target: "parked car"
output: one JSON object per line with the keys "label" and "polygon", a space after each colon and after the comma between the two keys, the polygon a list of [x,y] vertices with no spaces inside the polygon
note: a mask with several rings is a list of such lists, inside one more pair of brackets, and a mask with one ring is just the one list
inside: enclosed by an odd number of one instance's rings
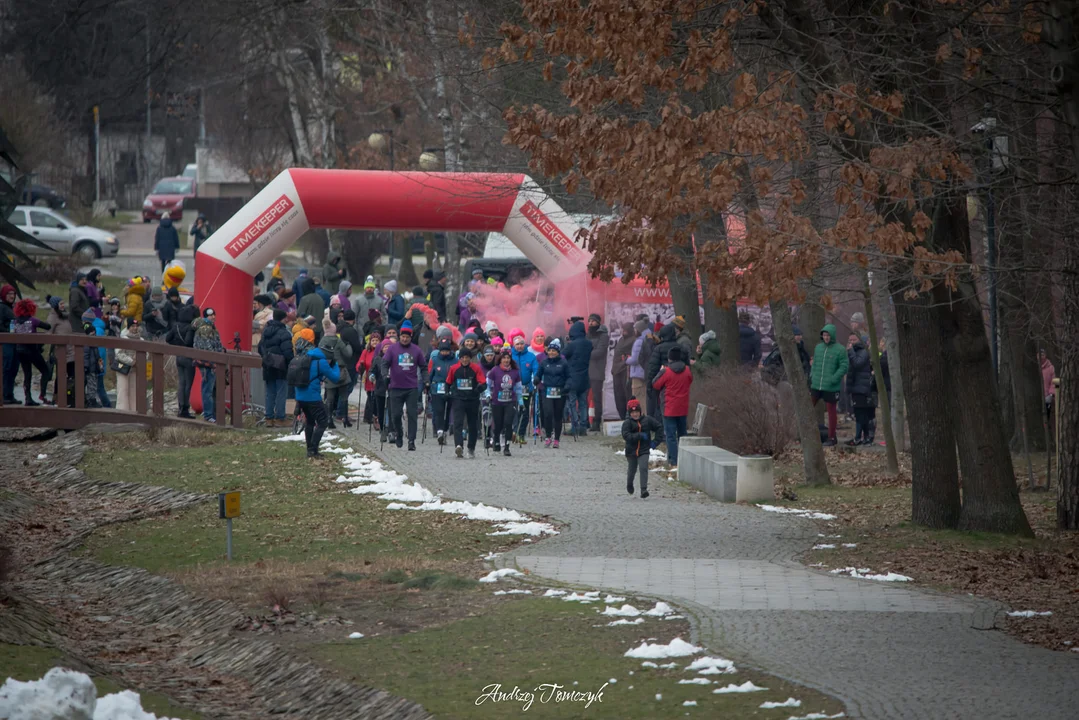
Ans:
{"label": "parked car", "polygon": [[142,211],[143,221],[147,223],[168,215],[173,221],[181,221],[184,202],[187,198],[195,197],[198,183],[192,178],[180,176],[160,179],[151,192],[144,201]]}
{"label": "parked car", "polygon": [[183,177],[195,179],[197,180],[198,171],[196,163],[190,163],[185,165],[184,169],[181,175]]}
{"label": "parked car", "polygon": [[[50,186],[42,184],[31,184],[25,190],[24,197],[18,198],[26,204],[41,207],[47,207],[57,210],[66,208],[66,199],[64,195]],[[9,170],[3,170],[0,174],[8,183],[14,185],[14,174]]]}
{"label": "parked car", "polygon": [[[99,258],[118,255],[119,245],[115,235],[95,227],[79,225],[58,211],[40,207],[21,205],[16,207],[8,219],[11,223],[31,235],[46,243],[54,252],[76,255],[81,262],[89,263]],[[20,244],[16,242],[28,255],[48,255],[48,252],[35,246]]]}

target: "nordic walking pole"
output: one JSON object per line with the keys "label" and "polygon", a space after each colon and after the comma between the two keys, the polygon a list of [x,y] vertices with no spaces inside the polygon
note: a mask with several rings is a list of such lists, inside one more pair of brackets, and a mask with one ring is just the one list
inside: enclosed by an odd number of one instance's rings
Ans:
{"label": "nordic walking pole", "polygon": [[428,393],[426,396],[426,405],[422,408],[423,416],[422,430],[421,445],[425,442],[426,435],[427,417],[427,410],[429,406],[430,402],[430,396]]}
{"label": "nordic walking pole", "polygon": [[389,392],[387,388],[384,397],[384,420],[380,434],[380,451],[384,450],[384,445],[387,437],[390,411],[389,410]]}

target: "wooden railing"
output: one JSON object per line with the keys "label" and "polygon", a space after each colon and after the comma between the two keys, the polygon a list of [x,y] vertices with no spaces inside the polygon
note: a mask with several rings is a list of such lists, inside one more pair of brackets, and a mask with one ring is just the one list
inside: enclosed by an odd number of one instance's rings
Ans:
{"label": "wooden railing", "polygon": [[[15,427],[42,427],[74,429],[93,423],[142,423],[158,425],[196,421],[166,416],[164,410],[164,369],[166,356],[183,357],[216,364],[215,409],[220,424],[228,406],[232,427],[243,428],[242,418],[244,378],[247,369],[263,367],[260,355],[247,352],[212,352],[158,342],[79,334],[20,334],[0,333],[0,344],[54,346],[56,359],[55,368],[58,391],[54,406],[27,407],[23,406],[3,406],[0,397],[0,426]],[[120,411],[113,408],[86,408],[83,351],[85,347],[127,350],[135,356],[135,363],[129,374],[136,383],[136,406],[134,411]],[[74,351],[74,407],[66,407],[67,368],[66,360],[68,348]],[[152,361],[152,398],[148,408],[146,368],[147,358]]]}

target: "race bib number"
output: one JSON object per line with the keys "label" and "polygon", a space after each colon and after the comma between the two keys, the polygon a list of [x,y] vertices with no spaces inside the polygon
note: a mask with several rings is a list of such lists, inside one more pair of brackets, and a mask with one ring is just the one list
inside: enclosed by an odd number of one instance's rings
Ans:
{"label": "race bib number", "polygon": [[472,378],[458,378],[456,381],[456,386],[457,390],[462,391],[472,391]]}
{"label": "race bib number", "polygon": [[436,382],[434,393],[437,395],[446,395],[446,383],[442,382]]}
{"label": "race bib number", "polygon": [[403,353],[398,356],[398,365],[401,369],[410,370],[414,368],[415,362],[414,357],[408,353]]}
{"label": "race bib number", "polygon": [[549,399],[560,399],[562,396],[562,388],[554,387],[547,387],[546,390],[546,397]]}
{"label": "race bib number", "polygon": [[501,403],[507,403],[511,402],[513,394],[512,388],[508,389],[501,389],[498,394],[498,401]]}

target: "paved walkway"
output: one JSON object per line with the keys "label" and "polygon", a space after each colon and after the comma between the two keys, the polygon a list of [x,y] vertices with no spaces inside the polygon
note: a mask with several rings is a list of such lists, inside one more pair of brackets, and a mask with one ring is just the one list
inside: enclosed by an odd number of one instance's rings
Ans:
{"label": "paved walkway", "polygon": [[368,445],[366,429],[347,435],[354,443],[431,490],[448,498],[485,502],[552,517],[568,525],[560,535],[522,547],[499,562],[528,569],[536,575],[591,588],[640,593],[671,600],[693,618],[698,641],[724,655],[837,696],[847,704],[848,716],[873,720],[894,718],[1075,719],[1074,694],[1079,685],[1079,657],[1023,645],[992,628],[996,603],[920,591],[901,585],[839,577],[805,568],[790,559],[817,541],[817,523],[742,506],[726,505],[653,476],[648,501],[625,494],[624,461],[605,441],[592,437],[577,443],[568,438],[557,451],[529,445],[507,458],[480,454],[475,461],[458,460],[447,450],[441,454],[430,438],[416,453]]}

